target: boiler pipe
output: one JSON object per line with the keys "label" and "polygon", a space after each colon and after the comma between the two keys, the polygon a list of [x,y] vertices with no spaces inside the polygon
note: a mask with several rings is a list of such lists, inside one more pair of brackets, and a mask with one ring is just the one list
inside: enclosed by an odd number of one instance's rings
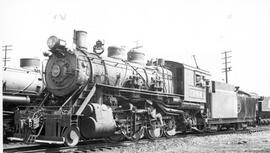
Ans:
{"label": "boiler pipe", "polygon": [[3,95],[3,103],[6,104],[29,104],[30,102],[30,97],[28,96],[21,96],[7,95]]}

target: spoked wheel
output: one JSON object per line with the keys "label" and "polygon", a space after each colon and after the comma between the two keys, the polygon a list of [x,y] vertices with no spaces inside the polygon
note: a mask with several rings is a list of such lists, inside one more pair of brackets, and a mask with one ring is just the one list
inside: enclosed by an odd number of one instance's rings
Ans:
{"label": "spoked wheel", "polygon": [[77,145],[80,139],[80,135],[79,130],[74,126],[70,126],[72,127],[67,128],[64,133],[65,142],[64,143],[66,146],[73,147]]}
{"label": "spoked wheel", "polygon": [[144,137],[144,129],[142,126],[138,131],[134,133],[131,139],[133,141],[137,141],[142,138]]}
{"label": "spoked wheel", "polygon": [[176,129],[175,120],[173,119],[170,120],[166,122],[166,127],[164,129],[164,133],[163,131],[164,135],[165,136],[169,138],[172,137],[176,134]]}
{"label": "spoked wheel", "polygon": [[160,123],[157,121],[155,121],[155,123],[149,127],[147,128],[145,132],[148,139],[154,139],[158,138],[162,136],[163,130]]}
{"label": "spoked wheel", "polygon": [[131,131],[129,127],[129,129],[124,129],[126,130],[121,131],[123,136],[129,140],[133,141],[137,141],[142,138],[144,137],[144,130],[145,128],[141,126],[140,127],[136,127],[136,131],[135,129],[131,129]]}

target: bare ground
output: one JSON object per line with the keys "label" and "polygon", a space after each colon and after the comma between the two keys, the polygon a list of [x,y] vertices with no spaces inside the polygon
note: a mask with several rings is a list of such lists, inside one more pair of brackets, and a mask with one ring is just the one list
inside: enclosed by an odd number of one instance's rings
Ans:
{"label": "bare ground", "polygon": [[126,147],[116,148],[111,150],[101,151],[108,153],[114,152],[127,153],[141,153],[145,152],[150,153],[177,153],[181,152],[188,153],[218,153],[222,152],[231,153],[254,152],[261,152],[263,153],[270,152],[270,131],[259,132],[242,134],[219,135],[203,136],[198,137],[196,136],[191,136],[181,137],[163,140],[150,141],[142,140],[135,144],[132,143]]}
{"label": "bare ground", "polygon": [[[195,136],[193,135],[179,136],[169,139],[161,139],[153,141],[145,140],[141,140],[136,143],[130,142],[123,142],[124,146],[116,148],[99,150],[93,151],[96,153],[183,153],[218,153],[223,152],[230,153],[255,152],[259,152],[263,153],[270,152],[270,126],[263,130],[265,131],[251,133],[237,134],[210,135],[206,136]],[[11,148],[15,146],[18,147],[18,143],[16,144],[4,144],[3,148]],[[255,129],[261,128],[260,126]],[[93,152],[89,150],[88,152]]]}

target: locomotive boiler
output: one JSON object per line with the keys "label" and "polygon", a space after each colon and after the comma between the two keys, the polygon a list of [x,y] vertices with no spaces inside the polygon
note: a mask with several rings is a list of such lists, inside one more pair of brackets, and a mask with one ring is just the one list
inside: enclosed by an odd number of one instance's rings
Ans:
{"label": "locomotive boiler", "polygon": [[[129,53],[129,60],[119,59],[116,52],[121,52],[120,48],[116,48],[110,47],[108,51],[112,58],[101,57],[97,54],[92,53],[88,52],[80,46],[78,50],[71,51],[63,49],[61,50],[57,48],[54,50],[50,50],[54,53],[50,57],[47,63],[45,73],[45,77],[47,85],[48,90],[52,92],[56,96],[62,97],[66,96],[77,89],[88,82],[93,82],[106,85],[118,87],[131,87],[139,89],[143,89],[155,91],[163,91],[163,89],[165,93],[172,93],[172,73],[167,69],[163,67],[154,67],[148,66],[147,68],[139,56],[144,56],[143,53],[137,52],[136,49],[132,49]],[[51,49],[55,49],[52,46]],[[80,34],[79,32],[76,33]]]}
{"label": "locomotive boiler", "polygon": [[[201,131],[212,125],[224,125],[229,126],[252,121],[252,115],[248,116],[251,120],[238,120],[237,111],[237,92],[233,86],[226,85],[220,85],[209,80],[210,72],[196,68],[178,62],[159,60],[146,62],[144,54],[140,51],[141,47],[135,47],[130,50],[125,59],[125,55],[123,48],[112,46],[108,47],[108,57],[100,56],[104,51],[104,45],[101,41],[97,41],[93,48],[93,52],[87,49],[86,40],[87,33],[83,31],[74,31],[74,41],[75,47],[71,49],[67,48],[65,41],[53,36],[48,39],[49,57],[45,70],[45,77],[47,92],[42,102],[34,106],[19,107],[15,114],[15,123],[16,127],[15,136],[10,138],[13,140],[22,140],[28,143],[38,142],[55,143],[63,143],[69,146],[75,146],[78,142],[98,138],[105,138],[113,141],[125,139],[134,140],[138,140],[143,137],[154,139],[163,136],[170,137],[180,132],[197,131]],[[218,101],[228,95],[231,102],[226,108],[227,112],[218,114],[221,107]],[[233,108],[233,112],[229,111]]]}

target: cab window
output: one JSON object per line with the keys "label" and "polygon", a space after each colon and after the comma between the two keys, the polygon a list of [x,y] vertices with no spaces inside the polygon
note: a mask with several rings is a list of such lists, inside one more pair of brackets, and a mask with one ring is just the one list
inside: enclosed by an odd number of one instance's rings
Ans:
{"label": "cab window", "polygon": [[205,80],[204,76],[203,76],[199,74],[195,74],[195,86],[198,87],[204,87],[205,85]]}

